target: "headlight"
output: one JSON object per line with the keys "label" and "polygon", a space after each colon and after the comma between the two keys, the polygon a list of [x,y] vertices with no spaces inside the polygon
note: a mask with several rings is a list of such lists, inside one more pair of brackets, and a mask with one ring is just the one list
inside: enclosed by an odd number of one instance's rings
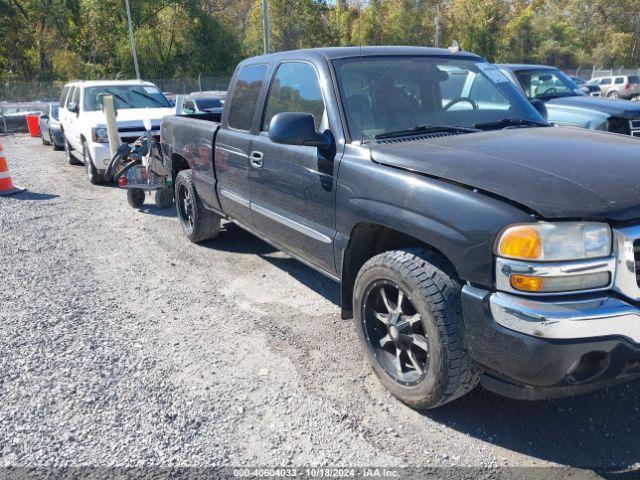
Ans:
{"label": "headlight", "polygon": [[615,267],[614,259],[610,257],[612,249],[612,237],[611,228],[606,223],[582,222],[563,222],[551,223],[541,222],[538,223],[515,225],[505,229],[498,238],[495,249],[496,257],[496,288],[503,291],[542,294],[552,294],[576,292],[604,289],[610,285]]}
{"label": "headlight", "polygon": [[108,143],[109,141],[107,128],[101,127],[97,127],[99,128],[92,128],[92,138],[94,142],[103,143]]}
{"label": "headlight", "polygon": [[609,256],[611,252],[612,236],[610,226],[604,223],[584,222],[559,222],[557,223],[544,223],[526,224],[509,227],[500,235],[496,244],[496,254],[501,257],[523,260],[548,261],[581,260]]}

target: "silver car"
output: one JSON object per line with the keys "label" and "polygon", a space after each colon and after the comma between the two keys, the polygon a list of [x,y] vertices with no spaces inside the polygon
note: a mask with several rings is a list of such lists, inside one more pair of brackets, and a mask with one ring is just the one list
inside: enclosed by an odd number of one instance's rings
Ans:
{"label": "silver car", "polygon": [[615,99],[631,99],[640,95],[640,76],[636,75],[619,75],[617,76],[609,76],[592,79],[589,83],[594,83],[598,85],[602,92],[602,96]]}

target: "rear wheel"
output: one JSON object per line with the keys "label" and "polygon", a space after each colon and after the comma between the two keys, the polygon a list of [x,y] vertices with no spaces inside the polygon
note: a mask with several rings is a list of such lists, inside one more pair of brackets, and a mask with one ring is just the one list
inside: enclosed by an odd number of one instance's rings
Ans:
{"label": "rear wheel", "polygon": [[182,230],[185,234],[192,242],[197,243],[217,236],[221,226],[221,217],[209,210],[205,208],[194,187],[191,170],[182,170],[177,174],[175,185],[175,197],[176,207]]}
{"label": "rear wheel", "polygon": [[618,99],[620,97],[619,92],[615,91],[617,90],[611,90],[613,91],[609,92],[608,97],[614,99]]}
{"label": "rear wheel", "polygon": [[86,168],[87,173],[87,177],[90,183],[95,185],[98,184],[103,183],[104,180],[102,176],[98,171],[93,163],[86,141],[82,143],[84,163]]}
{"label": "rear wheel", "polygon": [[359,338],[370,364],[383,385],[398,399],[415,408],[434,408],[464,395],[478,384],[480,370],[471,359],[465,346],[461,304],[461,286],[439,255],[420,249],[408,249],[382,253],[367,261],[358,274],[354,290],[354,310]]}
{"label": "rear wheel", "polygon": [[155,191],[155,204],[158,209],[165,209],[171,207],[173,203],[174,196],[173,189],[169,188],[161,188]]}

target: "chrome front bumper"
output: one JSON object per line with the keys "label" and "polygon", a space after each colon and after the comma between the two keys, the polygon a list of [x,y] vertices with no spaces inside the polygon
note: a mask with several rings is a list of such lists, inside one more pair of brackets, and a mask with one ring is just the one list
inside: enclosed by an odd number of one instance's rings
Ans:
{"label": "chrome front bumper", "polygon": [[624,337],[634,343],[640,343],[640,309],[617,298],[604,296],[597,298],[586,299],[554,300],[524,298],[506,293],[499,292],[490,294],[489,301],[490,311],[495,322],[504,327],[517,332],[545,339],[579,339],[612,336]]}

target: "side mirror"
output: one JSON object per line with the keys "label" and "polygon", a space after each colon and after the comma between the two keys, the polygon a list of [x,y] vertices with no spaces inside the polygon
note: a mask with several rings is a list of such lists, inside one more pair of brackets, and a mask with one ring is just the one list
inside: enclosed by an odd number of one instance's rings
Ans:
{"label": "side mirror", "polygon": [[152,123],[150,119],[146,118],[143,120],[143,124],[146,131],[149,132],[152,130]]}
{"label": "side mirror", "polygon": [[77,113],[79,112],[79,108],[77,104],[74,102],[70,102],[67,106],[67,108],[70,112]]}
{"label": "side mirror", "polygon": [[330,148],[332,141],[330,130],[321,133],[316,132],[314,117],[310,113],[290,112],[283,112],[274,116],[269,123],[268,132],[269,137],[273,142],[283,144],[303,146],[313,146],[322,149]]}
{"label": "side mirror", "polygon": [[532,102],[531,103],[536,110],[542,115],[545,120],[548,120],[548,113],[546,105],[542,100],[538,99],[534,99],[530,101]]}

